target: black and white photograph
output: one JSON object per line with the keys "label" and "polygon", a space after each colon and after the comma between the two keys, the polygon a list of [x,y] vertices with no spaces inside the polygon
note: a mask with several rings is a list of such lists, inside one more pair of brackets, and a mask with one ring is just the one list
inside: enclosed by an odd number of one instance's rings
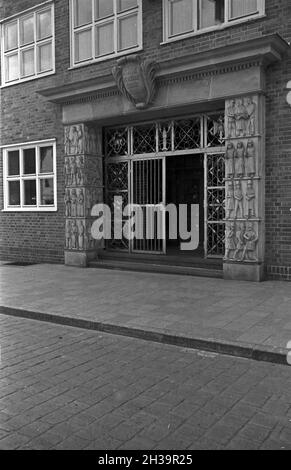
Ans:
{"label": "black and white photograph", "polygon": [[34,451],[55,455],[88,456],[92,467],[110,465],[130,469],[142,465],[196,465],[196,451],[291,451],[291,0],[0,0],[0,456],[9,451]]}

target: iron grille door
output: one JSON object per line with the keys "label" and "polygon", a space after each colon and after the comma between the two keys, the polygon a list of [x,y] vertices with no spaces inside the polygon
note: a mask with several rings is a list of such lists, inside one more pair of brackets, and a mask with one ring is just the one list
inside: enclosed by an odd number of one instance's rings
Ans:
{"label": "iron grille door", "polygon": [[166,253],[166,240],[165,211],[163,210],[165,206],[165,175],[166,161],[164,157],[160,158],[143,158],[133,159],[131,163],[131,202],[133,206],[137,205],[141,214],[141,218],[136,218],[136,231],[140,237],[132,239],[132,252],[162,253]]}
{"label": "iron grille door", "polygon": [[[107,248],[118,250],[129,250],[129,241],[124,235],[120,238],[115,237],[115,233],[114,233],[116,222],[121,224],[123,228],[127,218],[123,214],[124,209],[129,203],[129,161],[109,161],[106,166],[106,193],[107,203],[109,206],[112,214],[111,221],[111,239],[107,241]],[[120,220],[116,220],[116,215],[114,218],[114,212]]]}
{"label": "iron grille door", "polygon": [[224,180],[225,176],[225,153],[216,153],[214,154],[205,154],[205,162],[204,166],[205,170],[205,253],[206,257],[224,257],[225,241],[225,184]]}

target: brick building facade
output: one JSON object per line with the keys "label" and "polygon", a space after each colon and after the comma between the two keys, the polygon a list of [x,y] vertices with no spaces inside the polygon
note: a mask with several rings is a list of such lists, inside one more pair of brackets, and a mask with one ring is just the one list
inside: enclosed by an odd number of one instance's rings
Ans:
{"label": "brick building facade", "polygon": [[[227,250],[233,250],[223,262],[225,278],[260,280],[267,274],[269,278],[291,279],[291,130],[290,107],[286,101],[286,86],[291,76],[291,61],[289,49],[291,38],[291,6],[288,0],[246,1],[250,12],[237,12],[237,18],[231,18],[237,3],[206,0],[210,12],[215,7],[214,22],[201,10],[200,23],[193,17],[193,24],[187,25],[187,14],[180,18],[177,12],[183,3],[158,0],[127,1],[123,7],[114,2],[115,12],[106,12],[108,21],[98,23],[97,3],[100,9],[104,3],[96,1],[91,32],[77,20],[69,0],[58,0],[42,3],[38,0],[20,0],[14,3],[2,0],[0,4],[0,18],[2,22],[1,63],[2,74],[0,136],[1,140],[0,177],[0,257],[10,260],[86,265],[102,251],[88,234],[94,219],[86,206],[77,216],[77,239],[66,241],[66,232],[73,236],[75,224],[72,212],[72,190],[95,203],[102,201],[111,192],[107,178],[110,171],[120,172],[122,164],[138,166],[133,155],[146,154],[168,162],[173,155],[185,156],[185,163],[195,171],[204,173],[204,200],[200,205],[205,208],[204,256],[223,259],[225,242]],[[39,156],[55,148],[55,173],[39,173],[36,192],[30,179],[7,174],[7,159],[23,155],[23,166],[32,147]],[[236,153],[235,166],[240,141],[244,150],[245,173],[216,175],[216,183],[207,182],[206,170],[221,172],[225,165],[225,147],[231,142]],[[253,206],[245,201],[244,209],[233,206],[228,221],[223,214],[211,221],[210,210],[225,211],[229,188],[247,195],[248,183],[255,193]],[[120,46],[112,45],[112,53],[102,55],[100,37],[110,39],[110,19],[117,24]],[[133,158],[125,162],[124,156],[130,154],[129,149],[118,153],[116,139],[126,132],[131,132],[122,139],[132,139]],[[81,181],[66,181],[66,163],[69,167],[72,163],[83,166]],[[178,129],[183,142],[183,127],[189,126],[193,145],[175,147]],[[31,48],[23,30],[29,31],[22,21],[23,17],[35,22]],[[134,136],[142,133],[148,147],[140,152],[134,152]],[[255,147],[254,172],[246,170],[247,154],[252,167],[252,157],[247,148],[250,140]],[[17,193],[18,184],[23,185],[21,201],[8,202],[10,188]],[[137,25],[136,47],[125,46],[132,37],[124,31],[130,31],[132,24]],[[134,94],[145,95],[145,89],[152,93],[149,104],[140,106]],[[49,9],[53,19],[51,29],[44,32],[46,21],[39,15]],[[192,153],[202,156],[200,171],[186,159]],[[45,187],[51,187],[56,183],[54,204],[44,197]],[[85,51],[91,34],[95,37],[94,60]],[[193,125],[201,123],[201,144],[194,143]],[[154,124],[158,141],[156,150],[151,149],[150,129]],[[250,238],[248,245],[238,241],[239,233],[249,231]],[[239,106],[252,109],[246,117],[237,118]],[[74,131],[82,134],[79,149],[74,147]],[[133,86],[125,83],[126,76],[138,75]],[[223,117],[226,135],[220,139],[219,128]],[[18,75],[14,68],[17,53],[21,70]],[[66,193],[70,199],[70,211],[66,214]],[[30,70],[33,53],[36,61],[34,72]],[[110,141],[114,143],[115,154],[109,153]],[[233,125],[231,107],[236,107]],[[152,90],[140,85],[143,79]],[[42,200],[41,208],[34,198]],[[135,190],[127,188],[127,196]],[[14,46],[15,34],[20,36]],[[52,58],[47,57],[51,46]],[[107,165],[106,157],[113,157]],[[92,130],[92,143],[88,141]],[[164,135],[164,148],[160,147]],[[197,3],[193,1],[191,12]],[[121,190],[116,186],[115,194]]]}

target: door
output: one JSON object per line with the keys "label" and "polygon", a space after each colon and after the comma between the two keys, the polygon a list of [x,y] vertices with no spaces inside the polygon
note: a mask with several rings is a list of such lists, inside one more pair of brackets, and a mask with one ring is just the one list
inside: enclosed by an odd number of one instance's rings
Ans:
{"label": "door", "polygon": [[131,161],[131,189],[130,193],[133,209],[137,206],[138,213],[135,213],[136,227],[135,233],[139,236],[131,241],[131,251],[137,253],[166,253],[166,226],[165,222],[166,186],[166,161],[165,157],[153,158],[148,158],[140,157]]}

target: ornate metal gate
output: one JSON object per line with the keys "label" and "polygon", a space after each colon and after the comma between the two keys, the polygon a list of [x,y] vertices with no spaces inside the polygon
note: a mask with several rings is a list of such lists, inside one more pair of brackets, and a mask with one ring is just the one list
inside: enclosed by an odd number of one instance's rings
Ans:
{"label": "ornate metal gate", "polygon": [[225,175],[225,153],[206,153],[205,156],[204,168],[205,174],[205,253],[207,257],[221,257],[224,255],[225,239],[225,225],[224,221],[225,217],[225,185],[224,181]]}
{"label": "ornate metal gate", "polygon": [[[114,195],[123,195],[123,205],[129,203],[140,205],[144,214],[152,206],[156,204],[165,204],[165,177],[166,157],[188,155],[199,155],[204,154],[204,173],[205,195],[204,201],[205,229],[205,257],[222,257],[224,253],[225,223],[225,185],[224,181],[225,151],[224,112],[213,114],[196,116],[177,120],[163,121],[140,124],[134,126],[110,128],[105,130],[105,142],[107,185],[107,200],[113,209]],[[108,247],[126,250],[133,252],[146,252],[165,253],[166,249],[165,237],[161,242],[156,236],[151,240],[113,240],[109,243]],[[155,235],[157,231],[157,227],[152,228]]]}
{"label": "ornate metal gate", "polygon": [[143,214],[137,228],[140,234],[140,238],[132,240],[132,252],[162,253],[166,253],[166,241],[165,212],[162,207],[165,206],[165,156],[158,158],[141,158],[132,160],[131,165],[131,199],[133,206],[137,205]]}

